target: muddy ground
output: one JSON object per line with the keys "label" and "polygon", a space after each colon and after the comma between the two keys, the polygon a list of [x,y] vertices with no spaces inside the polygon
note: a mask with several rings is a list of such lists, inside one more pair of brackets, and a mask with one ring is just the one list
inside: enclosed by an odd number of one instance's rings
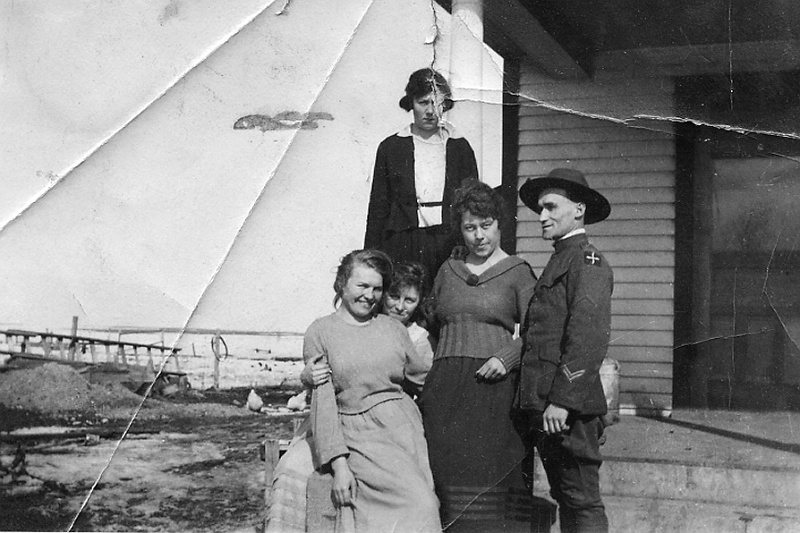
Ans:
{"label": "muddy ground", "polygon": [[[220,391],[191,392],[166,399],[148,398],[141,410],[131,406],[118,407],[94,406],[89,410],[47,412],[0,404],[0,530],[52,531],[259,531],[265,510],[264,464],[258,450],[264,438],[290,438],[293,419],[300,415],[277,410],[255,413],[244,407],[249,388]],[[256,390],[268,405],[284,406],[292,391]]]}

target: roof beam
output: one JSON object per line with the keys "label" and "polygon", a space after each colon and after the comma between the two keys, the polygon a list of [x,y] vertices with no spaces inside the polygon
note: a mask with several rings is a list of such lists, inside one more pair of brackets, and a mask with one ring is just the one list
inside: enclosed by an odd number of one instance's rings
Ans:
{"label": "roof beam", "polygon": [[528,10],[516,0],[486,0],[485,18],[493,28],[499,30],[515,43],[517,47],[546,72],[556,78],[576,78],[580,79],[588,78],[588,74],[580,65],[544,28],[531,14]]}

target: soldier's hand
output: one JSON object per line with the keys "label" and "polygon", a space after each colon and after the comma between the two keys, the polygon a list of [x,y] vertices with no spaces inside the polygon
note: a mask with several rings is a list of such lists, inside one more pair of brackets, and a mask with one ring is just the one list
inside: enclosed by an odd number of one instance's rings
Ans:
{"label": "soldier's hand", "polygon": [[480,367],[476,373],[476,378],[480,381],[486,381],[491,382],[498,381],[505,377],[507,373],[505,366],[497,357],[491,357]]}
{"label": "soldier's hand", "polygon": [[546,434],[553,435],[569,429],[569,427],[566,422],[569,412],[567,409],[554,404],[549,404],[543,414],[543,429]]}

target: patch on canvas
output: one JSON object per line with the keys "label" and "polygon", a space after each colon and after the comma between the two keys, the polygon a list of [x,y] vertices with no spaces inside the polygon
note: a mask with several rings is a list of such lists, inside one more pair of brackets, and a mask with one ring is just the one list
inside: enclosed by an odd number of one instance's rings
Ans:
{"label": "patch on canvas", "polygon": [[601,262],[601,257],[594,252],[593,251],[589,252],[584,252],[584,262],[591,265],[600,266]]}

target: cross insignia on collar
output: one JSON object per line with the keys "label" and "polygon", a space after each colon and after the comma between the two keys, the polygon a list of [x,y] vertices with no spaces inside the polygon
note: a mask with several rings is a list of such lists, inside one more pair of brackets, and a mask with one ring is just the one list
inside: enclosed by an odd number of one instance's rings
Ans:
{"label": "cross insignia on collar", "polygon": [[584,255],[584,262],[589,265],[598,266],[601,264],[601,257],[596,254],[592,251],[593,252],[586,252]]}

